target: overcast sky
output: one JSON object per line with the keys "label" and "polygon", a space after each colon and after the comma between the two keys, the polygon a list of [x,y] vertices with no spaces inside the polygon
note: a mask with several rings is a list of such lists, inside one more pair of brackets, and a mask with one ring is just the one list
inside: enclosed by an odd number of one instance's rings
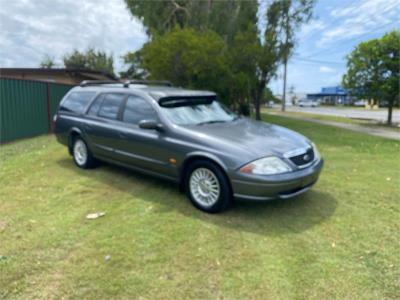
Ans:
{"label": "overcast sky", "polygon": [[143,26],[137,19],[133,19],[127,9],[124,0],[0,0],[1,5],[0,16],[0,67],[38,67],[46,53],[62,66],[62,58],[64,54],[70,52],[74,49],[84,50],[88,47],[95,47],[113,55],[116,70],[120,71],[123,67],[121,56],[129,51],[140,49],[147,39]]}
{"label": "overcast sky", "polygon": [[[37,67],[47,53],[61,66],[62,56],[75,48],[82,50],[91,47],[104,50],[114,56],[116,71],[125,69],[120,57],[129,51],[140,49],[147,39],[144,29],[140,22],[130,16],[123,0],[87,0],[83,1],[67,0],[0,0],[1,7],[0,14],[0,67]],[[345,57],[355,45],[362,41],[382,36],[386,32],[399,27],[400,0],[320,0],[315,7],[315,19],[305,26],[298,35],[298,43],[295,56],[291,59],[288,70],[288,86],[294,85],[296,92],[317,92],[321,87],[339,84],[345,69]],[[280,78],[269,84],[274,93],[282,93],[282,84]]]}

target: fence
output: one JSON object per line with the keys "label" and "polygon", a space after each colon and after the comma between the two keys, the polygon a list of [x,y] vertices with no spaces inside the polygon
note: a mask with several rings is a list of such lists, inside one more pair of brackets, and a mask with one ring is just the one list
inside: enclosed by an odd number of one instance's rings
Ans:
{"label": "fence", "polygon": [[17,139],[24,138],[51,132],[54,128],[52,119],[58,107],[59,103],[63,97],[73,86],[69,85],[27,80],[0,78],[0,143],[9,142]]}

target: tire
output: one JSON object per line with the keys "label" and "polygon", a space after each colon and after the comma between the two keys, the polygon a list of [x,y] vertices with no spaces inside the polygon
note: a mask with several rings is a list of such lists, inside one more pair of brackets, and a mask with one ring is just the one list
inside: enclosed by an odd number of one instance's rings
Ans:
{"label": "tire", "polygon": [[228,209],[232,202],[232,193],[230,183],[227,177],[220,167],[209,161],[205,160],[199,160],[194,162],[188,167],[185,178],[185,189],[187,196],[195,207],[207,213],[217,213]]}
{"label": "tire", "polygon": [[81,168],[86,169],[92,168],[96,166],[96,160],[91,153],[86,143],[82,138],[78,137],[76,137],[73,141],[72,149],[72,153],[74,161],[77,166]]}

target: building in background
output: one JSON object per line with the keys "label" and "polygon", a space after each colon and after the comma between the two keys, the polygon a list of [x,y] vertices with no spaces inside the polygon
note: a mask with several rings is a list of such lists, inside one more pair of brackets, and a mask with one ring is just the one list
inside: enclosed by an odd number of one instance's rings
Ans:
{"label": "building in background", "polygon": [[349,105],[352,103],[351,98],[347,90],[339,86],[335,86],[333,87],[323,87],[319,93],[307,94],[307,99],[319,101],[321,104],[336,105]]}
{"label": "building in background", "polygon": [[81,81],[86,80],[117,80],[114,76],[106,72],[86,69],[50,68],[0,68],[0,78],[17,79],[30,80],[41,81],[74,85],[78,85]]}

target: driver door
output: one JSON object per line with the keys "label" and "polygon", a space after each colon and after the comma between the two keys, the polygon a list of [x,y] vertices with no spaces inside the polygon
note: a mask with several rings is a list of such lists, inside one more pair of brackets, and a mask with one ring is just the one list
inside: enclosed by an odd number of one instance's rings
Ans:
{"label": "driver door", "polygon": [[139,127],[140,120],[152,120],[159,121],[158,115],[150,103],[145,99],[131,94],[127,99],[121,115],[121,126],[119,126],[119,149],[115,150],[124,161],[124,162],[149,171],[162,174],[168,176],[175,176],[177,169],[169,164],[169,158],[166,150],[167,146],[166,133],[151,129],[144,129]]}

